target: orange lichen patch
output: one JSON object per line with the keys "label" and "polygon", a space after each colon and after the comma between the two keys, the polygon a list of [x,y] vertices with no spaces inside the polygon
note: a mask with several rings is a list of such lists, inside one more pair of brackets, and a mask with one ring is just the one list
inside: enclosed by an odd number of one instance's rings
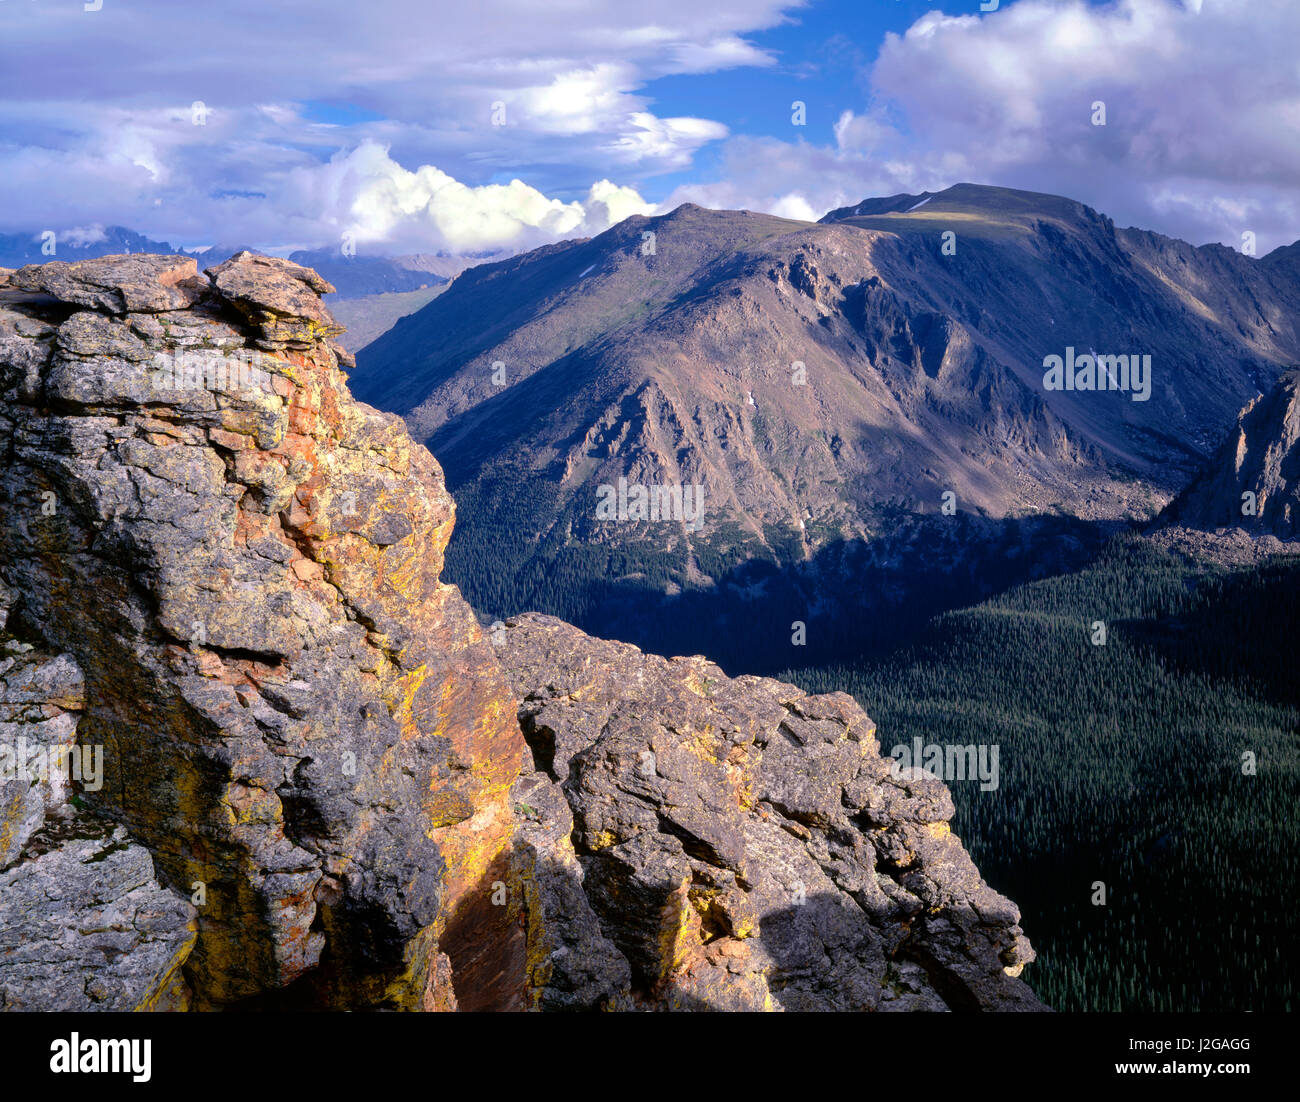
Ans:
{"label": "orange lichen patch", "polygon": [[[287,459],[296,459],[300,461],[299,466],[306,471],[311,472],[318,482],[323,479],[320,473],[321,455],[317,440],[311,434],[297,431],[291,426],[277,447],[276,452]],[[303,481],[312,481],[310,477]]]}
{"label": "orange lichen patch", "polygon": [[320,419],[336,434],[342,425],[343,419],[338,398],[338,393],[336,387],[332,386],[324,389],[321,396],[320,407]]}
{"label": "orange lichen patch", "polygon": [[318,383],[325,370],[324,366],[318,362],[314,354],[285,349],[272,356],[279,364],[275,378],[282,378],[293,386],[302,389],[307,389]]}
{"label": "orange lichen patch", "polygon": [[393,718],[397,721],[404,741],[423,737],[427,730],[420,721],[417,711],[416,697],[420,694],[429,676],[428,665],[422,665],[397,680],[395,687],[400,694],[398,702],[392,711]]}
{"label": "orange lichen patch", "polygon": [[686,969],[692,961],[699,957],[703,941],[703,926],[700,912],[693,906],[689,896],[689,876],[669,895],[660,913],[658,952],[659,983],[667,981],[672,974]]}
{"label": "orange lichen patch", "polygon": [[746,761],[743,765],[728,763],[726,767],[726,781],[735,803],[742,810],[751,810],[758,802],[753,790],[754,780],[750,762]]}
{"label": "orange lichen patch", "polygon": [[198,648],[193,653],[193,665],[195,672],[200,675],[218,680],[222,680],[226,671],[225,664],[218,655],[209,650]]}
{"label": "orange lichen patch", "polygon": [[413,556],[409,556],[404,560],[391,556],[383,556],[380,562],[385,569],[383,573],[383,581],[399,595],[410,600],[417,599],[429,582],[427,572],[422,562]]}
{"label": "orange lichen patch", "polygon": [[184,1012],[190,1009],[192,993],[184,977],[182,969],[196,942],[198,934],[197,920],[191,919],[186,928],[190,936],[176,948],[168,962],[161,971],[158,980],[133,1009],[137,1012]]}
{"label": "orange lichen patch", "polygon": [[297,558],[290,563],[290,567],[295,576],[302,582],[314,582],[323,580],[324,574],[323,567],[309,559],[303,558]]}
{"label": "orange lichen patch", "polygon": [[282,821],[283,811],[280,799],[276,794],[265,789],[236,782],[226,786],[221,802],[229,811],[233,822],[237,824],[276,824]]}
{"label": "orange lichen patch", "polygon": [[[289,428],[291,432],[306,436],[311,435],[316,423],[316,410],[309,405],[291,403],[289,411]],[[294,396],[299,397],[303,393],[299,391]]]}
{"label": "orange lichen patch", "polygon": [[450,789],[433,790],[426,806],[431,827],[434,830],[463,822],[472,817],[474,813],[474,805],[464,794]]}
{"label": "orange lichen patch", "polygon": [[214,444],[229,450],[243,450],[253,446],[253,441],[250,436],[213,427],[207,431],[208,439]]}
{"label": "orange lichen patch", "polygon": [[236,512],[235,521],[235,528],[232,534],[233,547],[245,548],[250,540],[256,539],[266,534],[266,530],[259,515],[250,511],[241,509]]}

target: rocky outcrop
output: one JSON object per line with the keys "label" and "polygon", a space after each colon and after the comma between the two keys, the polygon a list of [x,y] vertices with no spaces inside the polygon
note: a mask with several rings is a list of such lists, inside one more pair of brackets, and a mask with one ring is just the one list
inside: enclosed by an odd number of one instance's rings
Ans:
{"label": "rocky outcrop", "polygon": [[987,888],[946,823],[952,807],[941,783],[893,779],[864,714],[847,696],[807,697],[790,686],[755,678],[728,679],[701,658],[667,662],[535,616],[485,635],[459,593],[440,579],[455,512],[436,462],[390,417],[351,400],[321,277],[286,261],[243,253],[202,275],[188,258],[137,256],[20,268],[0,290],[0,599],[10,632],[1,720],[48,744],[101,755],[96,784],[4,787],[0,995],[10,1005],[80,1008],[731,1009],[1038,1008],[1016,974],[1032,956],[1013,906]]}
{"label": "rocky outcrop", "polygon": [[0,659],[0,869],[8,865],[23,851],[31,837],[44,827],[48,815],[56,815],[69,805],[74,771],[78,780],[93,770],[85,769],[76,744],[77,718],[83,706],[83,685],[80,670],[65,656],[53,657],[37,652],[32,644],[10,639],[4,643]]}
{"label": "rocky outcrop", "polygon": [[149,850],[130,840],[124,827],[106,830],[92,819],[84,817],[41,840],[51,847],[34,846],[22,862],[0,873],[0,1010],[49,1011],[128,1011],[187,1010],[191,992],[181,972],[196,938],[195,908],[185,899],[158,883]]}
{"label": "rocky outcrop", "polygon": [[1289,371],[1265,394],[1258,396],[1241,411],[1237,423],[1207,469],[1168,508],[1161,519],[1187,527],[1212,530],[1238,527],[1253,535],[1271,535],[1286,541],[1300,536],[1300,371]]}
{"label": "rocky outcrop", "polygon": [[148,846],[168,883],[200,898],[197,943],[185,967],[201,1006],[277,997],[310,1005],[415,1007],[438,1003],[441,928],[473,894],[487,889],[515,826],[507,794],[518,773],[522,744],[503,677],[466,604],[438,579],[454,510],[432,457],[408,439],[400,421],[349,401],[318,276],[287,262],[241,254],[200,278],[190,260],[154,257],[115,258],[18,270],[0,311],[0,446],[9,458],[0,493],[0,566],[22,625],[84,671],[87,703],[80,740],[104,748],[104,785],[85,802]]}
{"label": "rocky outcrop", "polygon": [[988,888],[948,824],[954,809],[945,785],[931,778],[895,776],[875,737],[875,725],[845,693],[810,697],[791,685],[759,677],[730,678],[702,657],[667,660],[622,644],[595,640],[551,616],[529,615],[508,622],[493,635],[521,705],[521,718],[538,770],[533,793],[558,785],[572,809],[577,874],[567,853],[549,866],[551,880],[581,880],[586,900],[618,956],[601,947],[601,982],[592,981],[591,923],[579,925],[574,944],[551,953],[553,984],[594,993],[626,992],[633,1004],[668,1009],[757,1010],[844,1010],[1042,1009],[1018,975],[1034,955],[1019,926],[1015,905]]}
{"label": "rocky outcrop", "polygon": [[[96,790],[101,780],[93,747],[77,745],[77,724],[83,705],[82,672],[66,656],[52,657],[26,642],[8,638],[0,662],[0,1010],[108,1010],[185,1009],[190,993],[180,971],[196,939],[195,911],[188,901],[158,883],[149,850],[130,839],[124,827],[113,827],[79,811],[77,791]],[[0,590],[0,635],[7,619],[7,595]]]}

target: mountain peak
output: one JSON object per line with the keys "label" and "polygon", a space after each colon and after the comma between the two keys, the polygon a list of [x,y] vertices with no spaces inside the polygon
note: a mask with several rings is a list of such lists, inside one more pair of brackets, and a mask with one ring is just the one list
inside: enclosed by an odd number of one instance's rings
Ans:
{"label": "mountain peak", "polygon": [[934,232],[946,218],[952,223],[951,228],[984,236],[999,228],[1026,231],[1041,221],[1077,226],[1108,221],[1097,212],[1077,201],[1056,195],[971,183],[959,183],[939,192],[926,192],[867,199],[853,206],[832,210],[819,221],[826,224],[843,223],[892,232]]}

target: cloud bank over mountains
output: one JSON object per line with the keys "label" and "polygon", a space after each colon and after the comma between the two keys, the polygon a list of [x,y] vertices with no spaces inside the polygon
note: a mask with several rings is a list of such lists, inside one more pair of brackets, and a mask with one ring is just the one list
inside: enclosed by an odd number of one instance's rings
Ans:
{"label": "cloud bank over mountains", "polygon": [[[106,0],[102,10],[8,2],[3,9],[7,64],[0,76],[0,166],[8,195],[0,231],[122,224],[181,245],[243,242],[284,250],[351,239],[366,252],[479,251],[528,248],[558,238],[596,233],[630,214],[670,209],[685,200],[809,219],[872,194],[937,190],[962,180],[1070,194],[1117,218],[1201,243],[1213,239],[1240,247],[1243,232],[1256,233],[1260,252],[1300,237],[1300,8],[1290,0],[1018,0],[986,15],[965,0],[922,15],[903,34],[887,33],[836,113],[781,134],[738,132],[735,119],[658,113],[649,85],[667,75],[726,82],[740,70],[778,71],[780,50],[754,44],[797,32],[804,4],[758,0],[640,5],[582,0],[545,7],[507,0],[457,6],[392,0],[353,5],[228,3],[219,20],[190,5],[144,0],[125,6]],[[793,76],[780,108],[801,94]],[[1096,102],[1105,103],[1106,126],[1094,125]],[[49,82],[53,69],[76,76]]]}
{"label": "cloud bank over mountains", "polygon": [[[1128,0],[1098,6],[1075,0],[1006,1],[991,15],[928,13],[901,35],[889,34],[868,74],[870,100],[838,116],[831,145],[736,136],[726,142],[720,181],[679,188],[674,197],[710,205],[747,205],[769,210],[802,203],[817,213],[873,195],[934,191],[965,180],[1066,195],[1087,202],[1123,223],[1152,228],[1199,244],[1215,240],[1240,248],[1244,231],[1257,234],[1260,253],[1300,237],[1300,64],[1294,50],[1300,38],[1300,6],[1289,0]],[[1094,125],[1097,102],[1105,104],[1105,125]]]}

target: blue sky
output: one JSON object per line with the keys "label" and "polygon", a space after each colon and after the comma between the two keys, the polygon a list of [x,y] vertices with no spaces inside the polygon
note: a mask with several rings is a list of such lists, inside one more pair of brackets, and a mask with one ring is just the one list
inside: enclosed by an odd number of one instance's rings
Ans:
{"label": "blue sky", "polygon": [[870,89],[863,76],[875,58],[887,32],[902,33],[934,5],[918,0],[882,0],[876,4],[837,0],[796,11],[787,23],[749,36],[757,47],[771,52],[777,62],[769,68],[744,68],[720,74],[673,75],[650,82],[645,88],[661,115],[694,112],[725,119],[735,131],[778,138],[787,136],[791,116],[787,101],[794,96],[809,104],[808,138],[813,141],[831,142],[833,122],[844,107],[859,102]]}
{"label": "blue sky", "polygon": [[[352,239],[364,253],[525,248],[689,201],[810,218],[871,195],[932,190],[967,180],[1067,194],[1117,219],[1191,240],[1239,245],[1249,230],[1262,251],[1300,239],[1300,4],[1289,0],[1008,0],[983,14],[978,0],[667,0],[638,4],[605,0],[482,0],[474,4],[421,0],[370,0],[363,5],[307,0],[226,0],[219,9],[164,0],[105,0],[96,12],[70,0],[0,0],[0,232],[93,232],[116,223],[183,245],[242,242],[280,250]],[[806,103],[806,126],[792,125],[792,101]],[[1096,101],[1106,103],[1106,126],[1091,124]]]}

